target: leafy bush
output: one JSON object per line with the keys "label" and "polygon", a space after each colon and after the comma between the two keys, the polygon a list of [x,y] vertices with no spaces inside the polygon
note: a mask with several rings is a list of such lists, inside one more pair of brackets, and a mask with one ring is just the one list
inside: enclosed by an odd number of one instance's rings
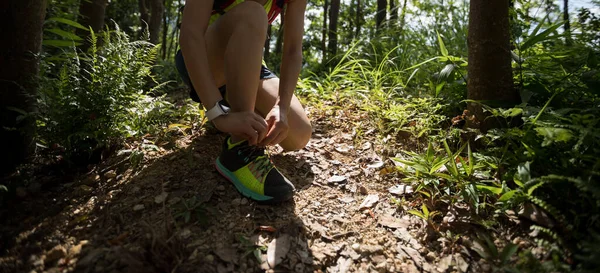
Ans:
{"label": "leafy bush", "polygon": [[127,35],[117,27],[112,31],[104,31],[101,35],[103,43],[101,47],[96,46],[99,39],[95,32],[91,34],[89,53],[78,53],[76,48],[65,48],[62,57],[47,58],[43,60],[42,86],[40,90],[39,107],[40,114],[38,128],[42,143],[54,147],[62,147],[69,158],[86,160],[92,151],[119,139],[145,134],[164,126],[172,115],[179,116],[183,113],[161,97],[153,97],[145,95],[161,88],[163,84],[158,84],[153,90],[145,91],[147,81],[153,78],[151,71],[157,55],[157,47],[145,41],[130,41]]}

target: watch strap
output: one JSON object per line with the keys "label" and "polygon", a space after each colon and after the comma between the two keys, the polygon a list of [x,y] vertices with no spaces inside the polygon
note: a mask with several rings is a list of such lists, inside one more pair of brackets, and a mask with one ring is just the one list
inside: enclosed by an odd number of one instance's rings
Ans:
{"label": "watch strap", "polygon": [[226,115],[227,114],[229,109],[223,103],[223,101],[219,101],[209,110],[205,112],[205,114],[209,121],[211,121],[216,118],[222,115]]}

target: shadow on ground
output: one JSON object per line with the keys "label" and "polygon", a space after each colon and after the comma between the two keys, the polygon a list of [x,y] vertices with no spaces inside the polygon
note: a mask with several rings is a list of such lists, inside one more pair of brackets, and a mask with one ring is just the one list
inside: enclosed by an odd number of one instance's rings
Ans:
{"label": "shadow on ground", "polygon": [[[128,160],[101,169],[100,178],[96,180],[83,179],[70,185],[61,185],[31,202],[27,200],[16,205],[11,213],[4,211],[2,222],[13,223],[3,229],[12,228],[11,232],[2,236],[3,248],[0,259],[0,271],[15,272],[65,272],[220,272],[261,272],[273,267],[276,271],[312,272],[313,257],[308,246],[305,224],[296,216],[295,202],[288,202],[275,206],[261,206],[243,198],[228,181],[218,175],[213,164],[220,150],[223,135],[200,135],[183,144],[181,138],[165,145],[170,151],[134,168]],[[303,159],[293,155],[275,155],[272,160],[300,191],[312,183],[313,174]],[[276,267],[267,257],[267,248],[275,249]],[[66,200],[57,206],[55,200]],[[15,213],[26,207],[26,211]]]}

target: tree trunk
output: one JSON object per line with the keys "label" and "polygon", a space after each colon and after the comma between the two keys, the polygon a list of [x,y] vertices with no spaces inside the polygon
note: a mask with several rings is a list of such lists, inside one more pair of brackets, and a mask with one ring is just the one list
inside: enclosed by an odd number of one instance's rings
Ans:
{"label": "tree trunk", "polygon": [[322,42],[321,46],[322,52],[322,63],[323,67],[326,64],[327,60],[327,23],[328,9],[329,5],[328,4],[328,0],[324,0],[323,13],[323,17],[322,38]]}
{"label": "tree trunk", "polygon": [[[95,33],[99,32],[103,29],[104,25],[104,21],[106,8],[108,4],[108,0],[81,0],[79,10],[79,23],[84,26],[92,28]],[[81,30],[83,34],[87,35],[88,33],[82,30]]]}
{"label": "tree trunk", "polygon": [[356,6],[356,30],[354,38],[357,39],[360,37],[361,25],[361,0],[355,0],[357,1]]}
{"label": "tree trunk", "polygon": [[275,48],[275,52],[274,52],[277,56],[281,56],[282,52],[283,44],[283,29],[285,18],[285,13],[283,12],[280,14],[281,22],[279,26]]}
{"label": "tree trunk", "polygon": [[140,32],[140,37],[144,37],[145,36],[148,29],[149,18],[148,1],[149,0],[139,0],[138,3],[139,3],[140,21],[140,27],[141,25]]}
{"label": "tree trunk", "polygon": [[161,23],[164,11],[164,7],[162,1],[164,0],[150,0],[151,11],[149,27],[150,37],[150,43],[154,44],[158,44],[161,30]]}
{"label": "tree trunk", "polygon": [[331,0],[330,18],[328,36],[329,41],[328,46],[328,54],[331,58],[335,58],[337,51],[337,43],[338,39],[337,30],[338,22],[340,7],[340,0]]}
{"label": "tree trunk", "polygon": [[390,10],[390,26],[396,26],[398,17],[398,10],[396,6],[396,0],[389,0]]}
{"label": "tree trunk", "polygon": [[36,109],[36,103],[39,68],[39,54],[41,49],[42,31],[46,8],[46,0],[21,0],[17,1],[0,1],[0,35],[4,42],[0,43],[0,136],[2,142],[2,156],[0,156],[0,174],[12,171],[19,164],[25,161],[33,151],[34,145],[35,120],[33,116],[23,115],[23,113],[33,113]]}
{"label": "tree trunk", "polygon": [[569,2],[568,0],[564,0],[564,4],[563,19],[565,23],[564,22],[565,40],[567,45],[571,45],[572,44],[571,33],[570,21],[569,14]]}
{"label": "tree trunk", "polygon": [[402,35],[403,35],[403,31],[405,24],[405,20],[407,5],[407,0],[404,0],[401,14],[400,21],[399,33]]}
{"label": "tree trunk", "polygon": [[168,55],[168,56],[172,56],[170,52],[176,52],[176,45],[177,39],[176,41],[175,37],[178,37],[177,32],[179,31],[180,23],[181,18],[180,17],[183,11],[183,6],[182,8],[181,0],[178,0],[177,11],[176,23],[176,27],[174,27],[171,33],[171,37],[170,39],[171,43],[169,44]]}
{"label": "tree trunk", "polygon": [[[504,107],[511,107],[518,103],[519,95],[513,87],[513,82],[511,62],[509,23],[509,2],[505,0],[470,0],[470,7],[468,37],[469,60],[468,71],[468,99],[472,100],[481,101],[488,104],[493,101]],[[486,119],[479,103],[469,103],[468,109],[476,116],[479,123],[475,122],[469,126],[478,127],[485,131],[491,128],[498,126],[492,118]]]}
{"label": "tree trunk", "polygon": [[[101,32],[104,26],[105,13],[108,2],[107,0],[81,0],[79,10],[79,23],[86,27],[91,27],[95,34],[96,33]],[[77,29],[76,32],[77,35],[85,39],[90,34],[88,31]],[[86,52],[90,45],[89,41],[86,39],[82,46],[80,47],[82,51]]]}
{"label": "tree trunk", "polygon": [[387,10],[387,0],[377,0],[377,4],[376,23],[376,27],[378,32],[381,27],[386,18]]}
{"label": "tree trunk", "polygon": [[165,0],[164,1],[162,6],[166,7],[165,11],[163,13],[163,32],[162,41],[163,39],[161,50],[162,48],[162,59],[165,60],[167,55],[167,50],[168,40],[167,42],[168,34],[168,15],[171,9],[171,1]]}
{"label": "tree trunk", "polygon": [[269,25],[268,27],[267,34],[267,38],[265,42],[264,49],[264,53],[263,58],[265,62],[267,62],[269,61],[270,53],[270,46],[272,38],[272,25]]}

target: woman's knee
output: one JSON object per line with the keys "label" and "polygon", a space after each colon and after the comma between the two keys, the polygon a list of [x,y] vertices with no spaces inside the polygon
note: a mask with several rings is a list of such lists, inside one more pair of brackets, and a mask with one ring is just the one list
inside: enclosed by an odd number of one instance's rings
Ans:
{"label": "woman's knee", "polygon": [[287,151],[294,151],[302,149],[308,144],[312,135],[312,127],[309,121],[305,121],[300,125],[294,126],[294,128],[289,131],[288,136],[281,144],[282,148]]}
{"label": "woman's knee", "polygon": [[252,28],[252,29],[261,33],[264,32],[266,36],[266,32],[268,25],[268,21],[267,14],[264,7],[260,4],[256,2],[252,1],[246,1],[236,6],[236,13],[237,13],[235,17],[238,22],[238,25],[241,26]]}

